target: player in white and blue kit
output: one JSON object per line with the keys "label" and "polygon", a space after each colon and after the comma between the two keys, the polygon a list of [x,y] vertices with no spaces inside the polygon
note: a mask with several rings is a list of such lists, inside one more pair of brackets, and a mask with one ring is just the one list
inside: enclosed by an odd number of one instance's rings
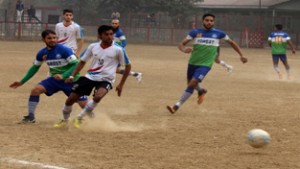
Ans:
{"label": "player in white and blue kit", "polygon": [[[70,48],[64,46],[57,43],[57,37],[54,31],[50,30],[44,30],[42,33],[42,38],[46,45],[46,47],[42,49],[37,53],[36,58],[33,64],[24,77],[19,81],[14,82],[9,86],[12,88],[17,88],[21,86],[25,83],[37,73],[43,62],[46,62],[49,68],[49,77],[43,80],[37,85],[32,89],[29,97],[28,108],[28,115],[24,117],[20,123],[35,123],[35,111],[40,99],[40,95],[44,93],[48,96],[50,96],[59,91],[63,91],[67,97],[71,92],[71,88],[73,87],[73,83],[65,83],[64,79],[68,78],[78,63],[78,61],[76,57]],[[76,74],[73,80],[77,80],[79,78],[79,74]]]}
{"label": "player in white and blue kit", "polygon": [[[116,70],[119,64],[125,66],[125,70],[123,75],[119,83],[116,88],[117,93],[118,91],[118,96],[121,96],[122,90],[131,68],[131,65],[129,60],[124,49],[115,43],[113,41],[113,29],[111,26],[103,25],[98,28],[98,36],[100,40],[99,42],[91,44],[86,50],[83,56],[81,57],[80,62],[74,70],[70,77],[65,81],[72,82],[76,74],[81,71],[84,66],[89,60],[93,58],[87,73],[85,76],[83,76],[77,81],[72,89],[72,93],[71,94],[66,101],[63,110],[64,120],[55,125],[62,127],[68,125],[68,121],[70,114],[72,111],[72,106],[79,97],[83,95],[89,95],[94,89],[93,95],[93,99],[89,101],[85,107],[82,111],[74,121],[74,127],[79,128],[82,118],[85,115],[91,113],[109,91],[111,90],[116,78]],[[64,115],[69,114],[69,117]]]}

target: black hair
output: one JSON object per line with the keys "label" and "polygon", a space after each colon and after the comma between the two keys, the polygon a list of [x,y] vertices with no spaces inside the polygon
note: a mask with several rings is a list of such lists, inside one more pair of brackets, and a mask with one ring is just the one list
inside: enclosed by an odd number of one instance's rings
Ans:
{"label": "black hair", "polygon": [[71,9],[64,9],[63,11],[63,15],[66,13],[72,13],[73,15],[73,10]]}
{"label": "black hair", "polygon": [[277,24],[276,23],[275,28],[280,31],[283,29],[283,25],[281,24]]}
{"label": "black hair", "polygon": [[203,20],[208,16],[210,16],[214,18],[215,20],[215,15],[208,13],[207,13],[202,16],[202,20]]}
{"label": "black hair", "polygon": [[98,32],[99,35],[103,33],[104,32],[105,32],[109,30],[113,30],[113,27],[108,25],[101,25],[100,27],[99,25]]}
{"label": "black hair", "polygon": [[45,39],[47,35],[52,34],[56,35],[55,31],[48,29],[44,30],[41,34],[42,38]]}

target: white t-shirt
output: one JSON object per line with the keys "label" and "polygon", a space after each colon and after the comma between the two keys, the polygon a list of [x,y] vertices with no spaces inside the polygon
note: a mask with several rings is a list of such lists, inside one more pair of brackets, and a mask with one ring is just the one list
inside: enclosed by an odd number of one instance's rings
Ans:
{"label": "white t-shirt", "polygon": [[55,29],[55,31],[58,37],[58,44],[62,44],[66,46],[71,48],[75,54],[77,50],[77,39],[82,39],[83,37],[80,25],[72,21],[72,24],[66,27],[67,26],[64,26],[63,22],[57,23]]}
{"label": "white t-shirt", "polygon": [[93,57],[93,59],[85,76],[86,77],[91,80],[96,81],[106,81],[111,83],[112,85],[115,81],[116,75],[116,70],[119,64],[121,65],[130,64],[128,57],[124,49],[114,43],[110,46],[107,48],[103,49],[100,45],[101,42],[97,42],[89,45],[84,54],[81,58],[82,61],[86,62]]}

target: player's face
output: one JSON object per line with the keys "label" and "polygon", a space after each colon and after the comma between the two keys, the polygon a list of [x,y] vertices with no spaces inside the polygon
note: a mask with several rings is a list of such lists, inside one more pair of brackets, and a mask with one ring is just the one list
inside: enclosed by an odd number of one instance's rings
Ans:
{"label": "player's face", "polygon": [[214,25],[214,18],[212,16],[208,16],[204,18],[203,22],[203,26],[207,29],[211,29]]}
{"label": "player's face", "polygon": [[43,40],[48,48],[52,48],[56,45],[57,41],[57,36],[54,34],[48,34]]}
{"label": "player's face", "polygon": [[101,34],[100,34],[99,38],[103,41],[101,42],[107,45],[110,45],[112,43],[113,39],[113,33],[114,35],[113,30],[109,30],[107,31],[106,31]]}
{"label": "player's face", "polygon": [[63,16],[65,22],[71,22],[73,18],[73,14],[68,12],[66,12]]}
{"label": "player's face", "polygon": [[115,20],[113,20],[111,24],[111,26],[115,29],[119,27],[119,22]]}

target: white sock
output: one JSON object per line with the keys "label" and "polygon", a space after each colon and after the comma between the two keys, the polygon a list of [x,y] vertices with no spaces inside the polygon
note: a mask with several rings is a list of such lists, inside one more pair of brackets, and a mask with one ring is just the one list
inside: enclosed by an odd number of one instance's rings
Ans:
{"label": "white sock", "polygon": [[226,63],[222,60],[221,60],[219,64],[225,68],[227,68],[232,67]]}
{"label": "white sock", "polygon": [[89,100],[91,101],[88,101],[87,105],[85,107],[80,113],[80,114],[76,117],[81,118],[88,112],[91,113],[97,105],[99,103],[94,102],[94,100]]}
{"label": "white sock", "polygon": [[62,109],[64,120],[66,120],[66,122],[69,118],[72,111],[72,106],[70,106],[64,105],[63,110]]}

